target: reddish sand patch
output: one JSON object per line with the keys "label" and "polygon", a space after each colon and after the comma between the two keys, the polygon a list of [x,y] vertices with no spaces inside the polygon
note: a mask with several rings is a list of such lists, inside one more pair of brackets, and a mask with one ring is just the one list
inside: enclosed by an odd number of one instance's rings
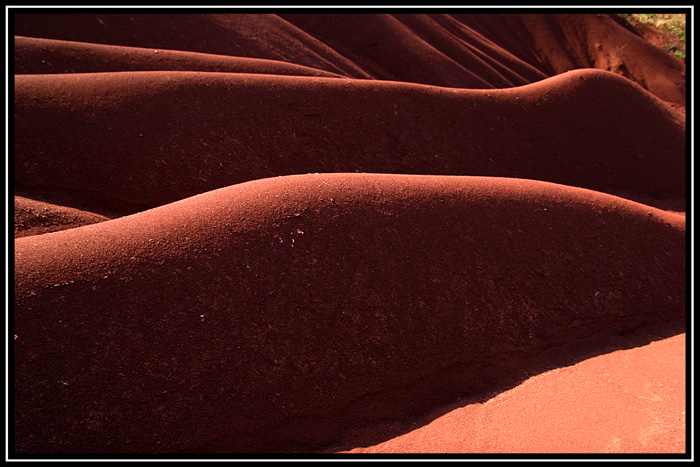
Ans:
{"label": "reddish sand patch", "polygon": [[15,14],[14,149],[15,212],[11,446],[17,455],[120,454],[414,452],[503,453],[526,452],[684,452],[684,378],[686,305],[686,159],[685,62],[668,55],[611,15],[329,14],[90,14]]}
{"label": "reddish sand patch", "polygon": [[540,453],[578,454],[603,453],[679,453],[686,452],[685,333],[631,349],[619,350],[586,360],[572,366],[556,369],[530,378],[517,387],[503,392],[488,401],[460,406],[416,422],[420,427],[398,437],[396,425],[387,430],[389,434],[373,433],[364,439],[389,439],[370,447],[357,447],[345,453],[498,453],[517,454]]}

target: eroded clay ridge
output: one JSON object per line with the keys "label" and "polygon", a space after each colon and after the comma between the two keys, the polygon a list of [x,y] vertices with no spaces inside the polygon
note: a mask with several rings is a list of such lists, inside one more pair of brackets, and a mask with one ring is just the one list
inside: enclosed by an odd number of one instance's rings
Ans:
{"label": "eroded clay ridge", "polygon": [[274,176],[320,172],[355,172],[495,176],[535,179],[611,192],[624,191],[656,198],[685,198],[685,116],[629,80],[610,72],[589,69],[572,71],[525,86],[496,90],[467,90],[386,81],[228,73],[168,72],[137,72],[15,76],[15,182],[19,188],[95,193],[148,208],[234,184]]}
{"label": "eroded clay ridge", "polygon": [[[488,367],[521,364],[544,350],[608,329],[618,333],[685,317],[685,218],[599,192],[536,181],[494,178],[339,173],[277,177],[231,186],[133,215],[64,231],[15,240],[15,441],[18,452],[173,452],[259,450],[273,452],[288,442],[273,430],[295,420],[296,449],[328,443],[363,416],[363,423],[373,423],[374,411],[345,412],[355,401],[409,388],[418,380],[429,385],[436,374],[456,363],[469,364],[471,383],[489,387]],[[382,402],[383,417],[406,413],[405,398],[393,405]],[[412,410],[426,410],[435,396],[410,402]]]}
{"label": "eroded clay ridge", "polygon": [[[265,59],[292,63],[354,78],[401,81],[462,88],[505,88],[534,82],[572,69],[593,68],[612,71],[638,83],[662,99],[685,106],[685,62],[655,47],[631,27],[626,27],[614,15],[602,14],[342,14],[19,14],[14,16],[15,34],[22,36],[134,47]],[[54,48],[41,61],[30,65],[33,73],[60,72],[72,72],[87,65],[61,61],[64,52]],[[90,71],[109,71],[114,66],[130,66],[141,59],[133,56],[114,57],[114,64],[84,56],[80,59],[98,68]]]}

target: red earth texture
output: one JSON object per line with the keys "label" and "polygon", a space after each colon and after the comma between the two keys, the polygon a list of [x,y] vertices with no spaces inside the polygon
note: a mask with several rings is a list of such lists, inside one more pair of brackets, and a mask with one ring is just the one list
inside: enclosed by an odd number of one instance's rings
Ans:
{"label": "red earth texture", "polygon": [[14,38],[13,124],[15,224],[11,361],[10,447],[15,456],[309,454],[338,458],[351,454],[686,454],[686,188],[686,63],[654,44],[637,28],[612,14],[470,14],[468,9],[450,13],[224,14],[140,13],[16,13],[10,17]]}

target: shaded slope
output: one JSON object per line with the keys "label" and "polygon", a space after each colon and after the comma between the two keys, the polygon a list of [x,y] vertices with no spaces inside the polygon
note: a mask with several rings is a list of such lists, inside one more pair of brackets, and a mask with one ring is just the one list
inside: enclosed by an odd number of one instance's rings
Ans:
{"label": "shaded slope", "polygon": [[394,82],[222,73],[144,72],[59,75],[21,75],[15,77],[15,180],[18,187],[93,192],[149,208],[232,184],[272,176],[318,172],[366,172],[500,176],[542,180],[606,191],[622,190],[655,198],[683,198],[685,194],[685,118],[636,84],[614,74],[595,70],[578,70],[529,85],[496,91],[451,89]]}
{"label": "shaded slope", "polygon": [[101,44],[173,50],[284,61],[348,76],[360,78],[370,77],[350,61],[339,55],[326,45],[294,27],[276,15],[234,14],[215,15],[205,14],[15,14],[15,35]]}
{"label": "shaded slope", "polygon": [[[289,14],[282,17],[335,49],[369,72],[378,79],[410,82],[453,87],[476,88],[502,88],[537,81],[548,76],[516,59],[506,51],[457,23],[451,21],[452,31],[428,16],[412,14],[400,15],[326,14],[312,15]],[[446,15],[437,15],[440,19]]]}
{"label": "shaded slope", "polygon": [[[685,218],[615,197],[548,183],[510,179],[354,174],[320,174],[267,179],[225,188],[120,219],[15,241],[15,408],[16,448],[25,452],[212,452],[303,450],[331,443],[353,426],[420,413],[441,401],[443,390],[466,393],[491,387],[498,378],[518,369],[545,350],[602,332],[620,333],[685,317]],[[460,364],[461,387],[443,388],[435,374]],[[412,398],[410,388],[418,382],[435,387],[430,398]]]}

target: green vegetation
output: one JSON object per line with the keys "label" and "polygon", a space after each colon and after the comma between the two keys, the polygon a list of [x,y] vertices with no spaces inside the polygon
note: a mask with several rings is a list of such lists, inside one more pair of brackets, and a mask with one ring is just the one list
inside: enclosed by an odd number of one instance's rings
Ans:
{"label": "green vegetation", "polygon": [[686,18],[686,14],[632,14],[631,17],[642,23],[650,25],[671,35],[685,42]]}
{"label": "green vegetation", "polygon": [[630,22],[634,23],[634,21],[651,26],[666,33],[672,37],[677,39],[682,43],[679,47],[676,43],[661,44],[663,48],[681,58],[685,60],[686,54],[685,46],[686,38],[686,14],[624,14],[619,16]]}

